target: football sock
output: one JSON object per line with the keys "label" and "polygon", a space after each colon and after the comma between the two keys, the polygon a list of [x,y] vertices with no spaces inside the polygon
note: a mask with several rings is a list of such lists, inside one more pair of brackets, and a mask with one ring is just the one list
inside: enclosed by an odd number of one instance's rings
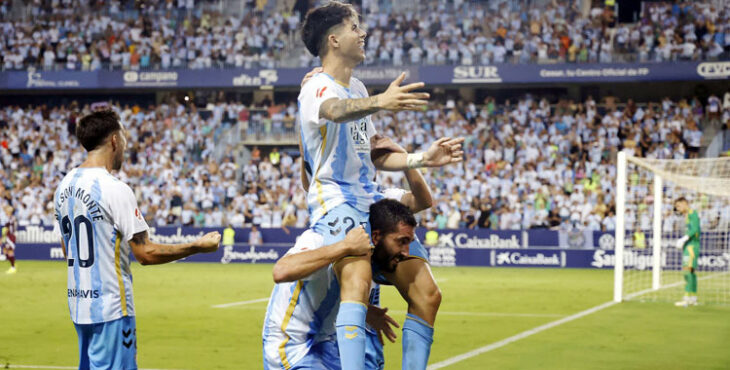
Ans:
{"label": "football sock", "polygon": [[426,369],[433,339],[434,329],[418,316],[408,313],[403,327],[402,351],[403,353],[403,369],[414,370],[421,370]]}
{"label": "football sock", "polygon": [[348,301],[342,301],[340,305],[336,320],[336,331],[342,369],[353,370],[360,370],[364,369],[366,344],[365,321],[367,310],[366,305],[360,302]]}

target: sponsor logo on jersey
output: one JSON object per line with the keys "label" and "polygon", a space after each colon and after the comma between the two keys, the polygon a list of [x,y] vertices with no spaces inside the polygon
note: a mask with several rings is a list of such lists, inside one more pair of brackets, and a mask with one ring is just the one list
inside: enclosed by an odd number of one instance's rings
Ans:
{"label": "sponsor logo on jersey", "polygon": [[327,87],[328,86],[324,86],[324,87],[317,89],[316,93],[316,97],[319,98],[321,98],[322,97],[324,92],[326,91]]}
{"label": "sponsor logo on jersey", "polygon": [[68,297],[71,298],[99,298],[100,294],[99,290],[95,290],[73,289],[67,289]]}

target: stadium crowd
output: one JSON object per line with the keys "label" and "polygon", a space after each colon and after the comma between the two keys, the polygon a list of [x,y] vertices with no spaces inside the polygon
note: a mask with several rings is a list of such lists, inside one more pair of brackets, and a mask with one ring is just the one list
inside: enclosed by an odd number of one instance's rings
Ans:
{"label": "stadium crowd", "polygon": [[[242,18],[221,16],[220,13],[193,8],[194,1],[181,1],[182,6],[178,8],[165,1],[149,2],[139,13],[140,17],[128,17],[126,12],[120,11],[121,5],[116,2],[95,12],[89,0],[52,1],[49,9],[40,5],[33,8],[33,17],[23,21],[6,20],[0,23],[0,60],[5,70],[21,70],[31,67],[48,70],[53,69],[80,70],[116,69],[133,70],[152,68],[206,68],[227,66],[232,67],[273,67],[277,54],[291,38],[300,18],[291,15],[276,13],[266,17],[252,11]],[[69,11],[73,6],[92,9],[84,13]]]}
{"label": "stadium crowd", "polygon": [[[616,150],[625,149],[639,156],[655,158],[695,158],[703,136],[699,123],[712,120],[730,123],[730,92],[722,99],[713,95],[705,103],[696,98],[675,102],[668,100],[639,105],[630,100],[621,105],[609,96],[600,104],[590,97],[585,102],[561,101],[551,106],[546,100],[528,96],[513,102],[508,100],[499,104],[491,97],[479,105],[449,98],[418,112],[380,113],[373,119],[378,130],[411,152],[422,150],[439,137],[465,137],[466,162],[458,166],[423,171],[433,191],[435,206],[421,217],[422,224],[437,229],[467,227],[514,229],[570,227],[611,230],[614,226],[614,188]],[[228,129],[242,129],[235,124],[248,119],[252,108],[236,103],[211,104],[207,112],[199,112],[194,107],[172,103],[145,108],[113,105],[127,128],[129,137],[128,159],[118,176],[136,190],[141,210],[151,225],[241,226],[255,224],[264,227],[304,227],[309,223],[305,197],[299,183],[300,159],[281,149],[265,153],[253,147],[248,164],[239,165],[232,157],[232,148],[224,149],[221,161],[214,148]],[[16,207],[21,224],[53,225],[52,191],[65,172],[81,163],[84,153],[72,134],[76,121],[93,107],[72,105],[67,107],[6,107],[0,110],[0,177],[3,202],[9,202]],[[402,173],[380,173],[378,181],[383,187],[404,186]],[[274,121],[295,115],[293,102],[270,111]]]}
{"label": "stadium crowd", "polygon": [[532,63],[561,62],[582,63],[636,61],[664,61],[714,59],[727,56],[730,51],[730,5],[726,1],[723,8],[717,8],[705,1],[648,3],[639,21],[631,24],[617,23],[612,8],[594,7],[587,15],[582,13],[576,1],[554,1],[545,7],[525,4],[490,3],[455,2],[454,9],[448,9],[444,2],[431,1],[418,13],[386,14],[375,9],[364,17],[370,34],[367,45],[367,61],[371,64],[453,64]]}
{"label": "stadium crowd", "polygon": [[[378,7],[378,1],[364,2],[363,20],[369,34],[366,45],[367,65],[443,64],[542,63],[551,62],[592,63],[597,62],[703,60],[727,59],[730,54],[730,3],[718,9],[709,1],[665,2],[647,3],[640,20],[634,23],[617,23],[612,9],[597,7],[582,13],[577,1],[555,0],[545,8],[523,1],[455,2],[431,1],[420,4],[420,10],[399,13],[388,7]],[[29,68],[80,70],[113,69],[244,67],[274,68],[279,61],[292,58],[283,51],[286,45],[295,45],[301,15],[299,10],[289,9],[283,12],[250,11],[240,18],[201,7],[208,2],[199,0],[115,1],[109,3],[90,0],[36,0],[30,5],[32,17],[22,21],[0,17],[0,66],[7,70],[21,70]],[[298,63],[301,67],[319,65],[318,60],[302,50]],[[89,9],[81,14],[72,9]]]}

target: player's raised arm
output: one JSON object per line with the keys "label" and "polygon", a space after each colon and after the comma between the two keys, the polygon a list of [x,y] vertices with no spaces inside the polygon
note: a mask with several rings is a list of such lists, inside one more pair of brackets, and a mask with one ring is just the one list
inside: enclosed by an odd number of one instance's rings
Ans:
{"label": "player's raised arm", "polygon": [[316,249],[286,255],[277,261],[273,269],[273,278],[276,283],[295,281],[301,279],[310,275],[316,271],[346,256],[358,256],[365,255],[371,252],[372,248],[369,236],[361,225],[349,231],[342,241]]}
{"label": "player's raised arm", "polygon": [[[449,164],[462,162],[464,153],[462,147],[465,138],[452,139],[445,137],[434,142],[427,151],[413,154],[389,151],[385,153],[379,153],[376,157],[372,158],[375,166],[378,170],[389,171],[400,171],[417,168],[426,167],[440,167]],[[371,141],[371,146],[373,145],[373,141]]]}
{"label": "player's raised arm", "polygon": [[342,123],[365,117],[380,110],[400,111],[405,110],[419,110],[428,103],[429,94],[421,92],[414,92],[412,91],[424,87],[424,82],[414,83],[402,86],[401,85],[406,76],[405,71],[391,83],[386,91],[380,94],[366,98],[344,99],[331,98],[320,105],[319,114],[322,118],[338,123]]}
{"label": "player's raised arm", "polygon": [[[426,209],[433,207],[433,198],[429,187],[420,171],[416,169],[406,169],[404,173],[411,192],[406,192],[399,200],[409,208],[414,214]],[[371,156],[379,156],[378,151],[384,151],[386,155],[388,152],[397,153],[403,153],[407,154],[407,151],[389,138],[379,135],[375,135],[371,144],[372,148]]]}
{"label": "player's raised arm", "polygon": [[138,262],[143,265],[148,265],[163,264],[189,256],[193,254],[213,252],[217,250],[220,242],[221,236],[218,232],[212,232],[208,233],[191,243],[175,244],[176,245],[155,243],[149,240],[147,231],[136,233],[129,241],[133,253]]}

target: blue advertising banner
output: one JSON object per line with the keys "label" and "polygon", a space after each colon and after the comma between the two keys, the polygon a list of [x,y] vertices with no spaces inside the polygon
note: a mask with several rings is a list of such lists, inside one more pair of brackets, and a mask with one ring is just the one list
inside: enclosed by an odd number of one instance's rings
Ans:
{"label": "blue advertising banner", "polygon": [[[430,262],[435,266],[529,267],[572,268],[593,268],[610,269],[615,266],[615,258],[613,249],[522,248],[522,231],[467,230],[454,230],[441,230],[437,246],[428,248]],[[264,244],[260,246],[247,245],[249,229],[236,229],[235,246],[223,246],[213,253],[189,256],[185,261],[227,263],[273,263],[286,253],[304,229],[290,229],[288,234],[281,229],[261,229]],[[20,227],[18,232],[16,254],[19,259],[44,260],[61,260],[65,258],[57,236],[49,227]],[[210,231],[221,231],[221,228],[200,228],[158,227],[150,229],[151,240],[163,243],[177,243],[190,242]],[[703,248],[698,261],[701,271],[727,270],[730,265],[730,252],[723,248],[717,249]],[[651,270],[653,258],[651,249],[629,249],[625,250],[624,264],[626,268],[641,270]],[[671,241],[667,241],[661,260],[662,265],[678,269],[682,251],[673,247]],[[613,234],[596,232],[593,238],[599,241],[609,236],[613,238]],[[426,230],[419,227],[417,234],[422,240]],[[547,233],[544,229],[540,235],[552,239]],[[0,254],[0,260],[5,258]]]}
{"label": "blue advertising banner", "polygon": [[[479,229],[451,229],[449,230],[436,230],[439,234],[437,245],[441,246],[450,247],[476,249],[501,248],[523,248],[523,231],[503,230]],[[421,241],[425,241],[425,234],[427,230],[424,228],[416,228],[416,235]]]}
{"label": "blue advertising banner", "polygon": [[[367,85],[384,85],[390,83],[402,72],[407,72],[407,82],[422,81],[429,85],[486,85],[504,83],[604,83],[622,82],[722,80],[730,78],[730,62],[674,62],[670,63],[562,64],[505,64],[474,66],[412,66],[390,67],[358,67],[353,74]],[[0,89],[10,90],[63,89],[114,89],[177,88],[239,88],[268,86],[273,87],[298,87],[309,68],[251,69],[234,68],[230,69],[186,69],[131,71],[14,71],[0,72]]]}
{"label": "blue advertising banner", "polygon": [[46,72],[34,70],[26,71],[12,71],[0,73],[4,78],[0,77],[0,88],[7,89],[18,90],[29,89],[27,90],[46,89],[101,89],[103,87],[99,80],[100,72],[72,71],[58,71]]}

